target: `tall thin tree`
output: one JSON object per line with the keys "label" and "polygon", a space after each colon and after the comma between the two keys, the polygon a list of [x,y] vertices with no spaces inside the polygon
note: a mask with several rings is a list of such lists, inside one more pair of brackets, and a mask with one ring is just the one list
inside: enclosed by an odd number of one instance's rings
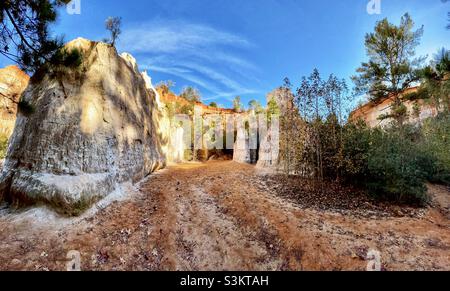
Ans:
{"label": "tall thin tree", "polygon": [[108,17],[108,18],[105,23],[105,25],[106,29],[110,32],[110,36],[109,43],[114,47],[121,33],[121,25],[122,19],[119,17]]}
{"label": "tall thin tree", "polygon": [[393,118],[402,123],[406,115],[406,108],[401,99],[401,93],[421,78],[418,73],[424,58],[415,58],[415,50],[418,45],[423,34],[423,27],[413,31],[414,23],[408,13],[401,17],[400,25],[395,25],[384,19],[377,23],[374,32],[367,34],[365,40],[366,49],[369,60],[363,63],[357,71],[357,75],[352,78],[356,87],[356,93],[363,94],[369,94],[371,99],[376,102],[388,98],[392,98],[393,102],[392,111],[383,118]]}

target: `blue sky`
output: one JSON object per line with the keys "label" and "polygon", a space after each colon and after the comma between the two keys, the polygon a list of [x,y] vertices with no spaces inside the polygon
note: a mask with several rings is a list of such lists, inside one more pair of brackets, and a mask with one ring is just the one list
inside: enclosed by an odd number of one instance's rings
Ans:
{"label": "blue sky", "polygon": [[[385,17],[396,24],[405,12],[409,12],[418,25],[424,25],[425,31],[418,53],[422,55],[432,55],[440,46],[450,48],[450,31],[445,29],[447,22],[447,13],[450,9],[450,1],[434,0],[381,0],[381,15],[368,15],[366,7],[369,0],[318,1],[314,0],[132,0],[128,1],[118,0],[81,0],[81,15],[69,15],[62,9],[59,21],[52,28],[55,34],[64,34],[67,41],[80,36],[99,41],[108,36],[104,28],[104,20],[109,16],[121,16],[123,20],[123,33],[118,44],[119,52],[127,51],[136,57],[141,70],[147,70],[154,83],[164,80],[173,80],[176,84],[175,92],[179,92],[185,86],[190,85],[199,89],[205,102],[215,101],[225,106],[231,106],[230,100],[238,94],[246,105],[250,99],[258,99],[265,104],[265,97],[267,93],[281,84],[284,77],[289,77],[295,85],[301,76],[309,74],[316,66],[324,76],[333,73],[342,78],[349,78],[361,62],[365,60],[364,34],[371,31],[377,21]],[[0,65],[7,65],[6,61],[2,58]]]}

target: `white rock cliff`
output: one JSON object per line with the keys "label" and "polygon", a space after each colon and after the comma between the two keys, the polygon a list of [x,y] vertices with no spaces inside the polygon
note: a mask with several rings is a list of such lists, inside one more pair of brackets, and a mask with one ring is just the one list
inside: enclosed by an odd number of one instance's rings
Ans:
{"label": "white rock cliff", "polygon": [[120,183],[128,181],[138,181],[166,164],[166,154],[163,150],[169,141],[170,135],[163,131],[158,123],[164,121],[165,116],[158,103],[155,90],[149,90],[143,76],[139,71],[135,60],[128,54],[119,56],[114,48],[106,44],[94,42],[83,39],[77,39],[67,44],[68,49],[77,48],[83,53],[83,65],[77,72],[69,70],[56,77],[46,76],[40,81],[31,82],[23,97],[38,110],[29,116],[19,115],[2,172],[0,176],[0,197],[16,205],[26,205],[32,203],[44,203],[54,206],[58,211],[71,215],[78,214],[97,200],[106,196],[117,188]]}

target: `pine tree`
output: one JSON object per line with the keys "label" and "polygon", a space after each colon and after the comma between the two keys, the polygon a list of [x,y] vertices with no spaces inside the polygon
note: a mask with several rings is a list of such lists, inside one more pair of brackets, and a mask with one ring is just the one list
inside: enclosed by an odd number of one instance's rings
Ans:
{"label": "pine tree", "polygon": [[369,61],[362,63],[361,67],[357,70],[358,75],[352,78],[356,86],[356,93],[362,93],[369,94],[372,101],[376,102],[388,97],[393,99],[393,104],[391,113],[382,118],[393,118],[401,124],[406,116],[406,108],[401,99],[401,93],[415,82],[420,79],[418,72],[424,59],[422,58],[415,58],[415,48],[419,45],[423,32],[423,27],[413,32],[414,23],[409,15],[405,14],[402,18],[398,26],[390,23],[386,18],[378,22],[375,28],[375,31],[366,35],[365,44]]}
{"label": "pine tree", "polygon": [[55,54],[62,46],[62,39],[50,37],[48,26],[55,21],[57,17],[57,8],[62,5],[69,3],[71,0],[2,0],[0,4],[0,54],[19,65],[24,70],[28,72],[33,73],[45,63],[50,62],[56,63],[60,62],[61,54]]}
{"label": "pine tree", "polygon": [[422,83],[417,91],[406,95],[404,99],[413,100],[424,99],[433,105],[438,113],[439,112],[450,113],[450,51],[442,47],[434,57],[434,59],[430,65],[421,70]]}

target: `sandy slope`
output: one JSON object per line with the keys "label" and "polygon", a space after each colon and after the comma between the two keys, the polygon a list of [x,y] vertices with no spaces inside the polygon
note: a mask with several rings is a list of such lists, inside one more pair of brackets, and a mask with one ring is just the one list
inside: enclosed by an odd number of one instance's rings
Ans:
{"label": "sandy slope", "polygon": [[411,217],[380,217],[362,218],[349,214],[300,208],[291,201],[280,198],[254,167],[227,161],[202,164],[188,164],[173,166],[152,176],[136,188],[130,186],[123,190],[129,194],[126,200],[100,205],[97,210],[76,219],[61,218],[44,209],[30,210],[18,214],[5,210],[0,211],[0,269],[62,270],[66,268],[66,253],[72,249],[81,252],[82,269],[107,270],[311,270],[365,270],[367,263],[365,259],[368,249],[375,249],[381,252],[383,267],[388,270],[450,270],[450,222],[443,208],[437,205],[448,202],[449,192],[444,188],[432,188],[436,201],[436,208],[421,210]]}

